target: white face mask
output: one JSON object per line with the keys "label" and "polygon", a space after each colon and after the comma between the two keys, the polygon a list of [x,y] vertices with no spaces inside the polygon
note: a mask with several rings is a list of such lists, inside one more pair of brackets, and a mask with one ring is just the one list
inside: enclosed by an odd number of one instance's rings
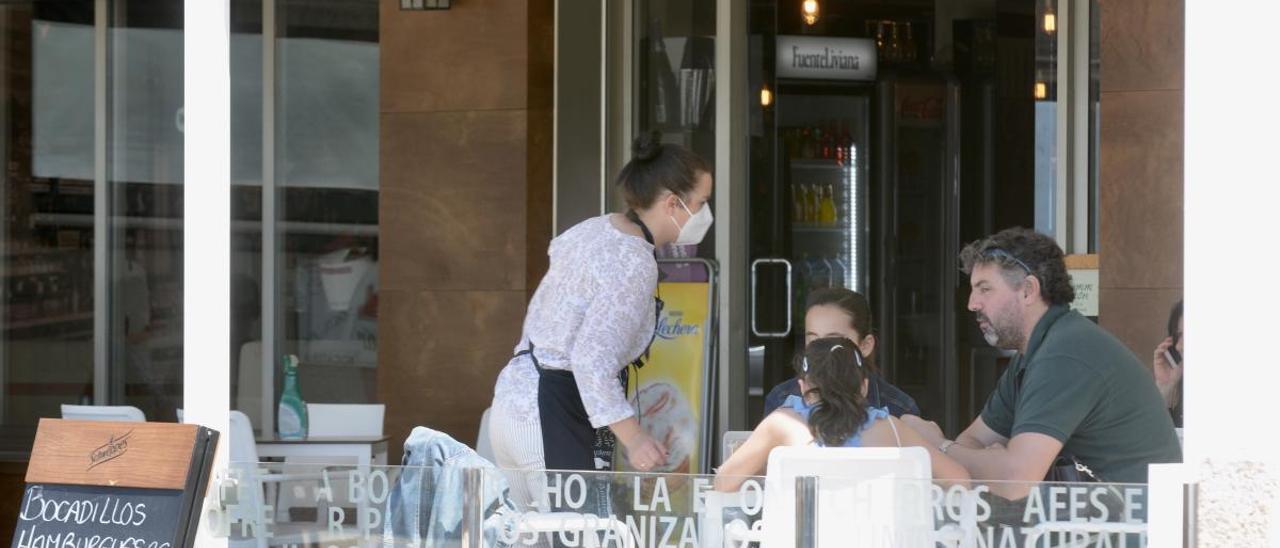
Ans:
{"label": "white face mask", "polygon": [[669,217],[679,230],[675,245],[696,245],[702,241],[713,222],[713,217],[708,204],[704,204],[697,214],[693,214],[682,199],[676,196],[690,217],[682,228],[673,216]]}

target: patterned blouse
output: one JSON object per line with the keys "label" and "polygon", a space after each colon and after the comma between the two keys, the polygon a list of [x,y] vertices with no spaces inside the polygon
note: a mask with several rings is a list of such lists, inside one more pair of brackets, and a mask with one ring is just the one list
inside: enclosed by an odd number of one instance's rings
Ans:
{"label": "patterned blouse", "polygon": [[[658,278],[653,246],[641,238],[619,231],[607,215],[583,221],[553,240],[549,248],[550,267],[529,304],[522,336],[514,351],[526,350],[531,339],[539,364],[547,368],[572,371],[592,427],[600,428],[634,415],[618,379],[619,372],[644,352],[655,330],[654,294]],[[496,383],[493,409],[514,418],[537,422],[538,373],[528,356],[516,356],[505,366]]]}

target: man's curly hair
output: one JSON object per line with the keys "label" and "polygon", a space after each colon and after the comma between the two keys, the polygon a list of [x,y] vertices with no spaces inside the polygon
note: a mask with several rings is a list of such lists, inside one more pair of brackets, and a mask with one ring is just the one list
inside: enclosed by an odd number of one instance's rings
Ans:
{"label": "man's curly hair", "polygon": [[1039,280],[1041,297],[1050,305],[1067,305],[1074,301],[1075,295],[1065,264],[1063,251],[1051,237],[1029,229],[1017,227],[1007,229],[968,244],[959,255],[963,273],[969,275],[977,265],[997,264],[1010,284],[1016,287],[1021,287],[1023,273],[1033,275]]}

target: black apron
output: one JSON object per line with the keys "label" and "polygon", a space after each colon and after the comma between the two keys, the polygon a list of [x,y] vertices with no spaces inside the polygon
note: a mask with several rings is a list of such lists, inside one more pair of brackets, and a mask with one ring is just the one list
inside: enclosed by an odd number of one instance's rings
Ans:
{"label": "black apron", "polygon": [[[617,438],[609,427],[595,428],[591,425],[572,371],[543,368],[535,356],[533,340],[529,340],[526,348],[515,355],[528,357],[539,374],[537,400],[544,452],[544,461],[546,470],[612,471]],[[594,492],[594,510],[608,509],[608,489],[605,481]],[[646,240],[652,245],[654,240],[650,231],[633,212],[628,212],[627,217],[641,228]],[[628,390],[629,368],[623,368],[618,377],[624,393]],[[655,297],[655,337],[657,320],[663,305],[660,298]],[[648,354],[647,347],[643,354],[631,363],[629,367],[639,368]]]}

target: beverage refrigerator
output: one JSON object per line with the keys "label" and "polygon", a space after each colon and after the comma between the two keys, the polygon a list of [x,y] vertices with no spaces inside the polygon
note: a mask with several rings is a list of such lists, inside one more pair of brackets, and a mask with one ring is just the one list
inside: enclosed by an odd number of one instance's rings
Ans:
{"label": "beverage refrigerator", "polygon": [[752,422],[762,417],[764,397],[772,387],[794,375],[791,361],[804,342],[804,305],[811,292],[824,287],[843,287],[866,294],[872,304],[877,364],[886,378],[911,394],[926,415],[952,429],[958,422],[955,326],[958,187],[957,85],[939,76],[890,73],[865,81],[774,79],[772,104],[760,109],[758,133],[752,140],[750,226],[751,332],[749,352],[749,409]]}

